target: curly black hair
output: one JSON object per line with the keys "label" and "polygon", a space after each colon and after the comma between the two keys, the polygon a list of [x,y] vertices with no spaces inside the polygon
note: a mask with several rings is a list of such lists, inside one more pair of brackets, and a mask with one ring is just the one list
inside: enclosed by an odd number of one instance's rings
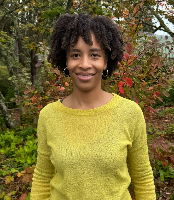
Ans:
{"label": "curly black hair", "polygon": [[[104,50],[105,54],[105,58],[108,60],[107,64],[108,76],[110,77],[115,70],[119,68],[118,61],[121,62],[123,58],[123,42],[122,35],[119,29],[119,26],[109,18],[106,16],[94,16],[93,18],[88,14],[83,12],[79,14],[65,14],[61,16],[57,21],[52,33],[51,40],[51,50],[48,56],[48,60],[54,67],[58,67],[59,71],[64,73],[64,68],[66,68],[66,61],[67,51],[69,47],[73,48],[78,41],[78,37],[81,36],[88,45],[92,46],[93,42],[92,43],[91,31],[94,33],[96,40]],[[106,79],[103,75],[101,79]]]}

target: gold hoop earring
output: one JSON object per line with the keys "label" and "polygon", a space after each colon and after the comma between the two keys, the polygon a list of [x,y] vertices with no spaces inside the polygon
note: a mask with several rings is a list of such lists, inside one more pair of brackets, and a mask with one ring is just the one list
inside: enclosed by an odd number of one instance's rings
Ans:
{"label": "gold hoop earring", "polygon": [[[64,74],[66,77],[70,77],[69,73],[69,69],[68,71],[67,66],[64,70]],[[66,72],[66,70],[67,70],[67,71]]]}
{"label": "gold hoop earring", "polygon": [[[107,72],[106,76],[104,75],[103,74],[102,72],[102,76],[106,78],[108,75],[108,69]],[[104,69],[103,71],[105,71]]]}

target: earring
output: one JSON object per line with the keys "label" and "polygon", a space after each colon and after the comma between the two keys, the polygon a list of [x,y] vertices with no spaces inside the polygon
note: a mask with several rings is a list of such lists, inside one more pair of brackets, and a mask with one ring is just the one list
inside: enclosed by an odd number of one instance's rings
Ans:
{"label": "earring", "polygon": [[[67,77],[69,77],[69,69],[68,71],[67,66],[64,70],[64,75]],[[67,71],[66,72],[66,70],[67,70]]]}
{"label": "earring", "polygon": [[[102,72],[102,76],[106,78],[108,75],[108,69],[107,72],[106,76],[104,75],[103,74]],[[105,71],[104,69],[103,72]]]}

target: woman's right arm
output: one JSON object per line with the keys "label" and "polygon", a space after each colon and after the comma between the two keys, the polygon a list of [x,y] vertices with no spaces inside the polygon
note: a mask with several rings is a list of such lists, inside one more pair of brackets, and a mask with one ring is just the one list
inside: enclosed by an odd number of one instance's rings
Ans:
{"label": "woman's right arm", "polygon": [[37,158],[37,162],[35,170],[34,169],[33,179],[30,197],[30,200],[49,200],[50,196],[50,182],[55,172],[54,166],[52,164],[50,158],[51,152],[50,148],[47,144],[47,137],[45,125],[46,123],[44,116],[44,112],[43,114],[41,110],[39,117],[37,130],[38,140],[38,148],[37,152],[38,152]]}

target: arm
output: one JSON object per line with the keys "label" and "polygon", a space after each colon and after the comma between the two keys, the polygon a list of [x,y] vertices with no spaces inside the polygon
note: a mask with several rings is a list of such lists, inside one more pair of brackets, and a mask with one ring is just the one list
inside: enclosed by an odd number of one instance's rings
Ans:
{"label": "arm", "polygon": [[37,129],[38,141],[38,151],[36,168],[35,168],[34,172],[32,185],[30,197],[30,200],[48,200],[50,197],[50,181],[53,176],[55,172],[54,166],[52,164],[50,160],[51,151],[48,145],[47,144],[47,138],[46,133],[44,116],[41,110],[39,117],[38,125]]}
{"label": "arm", "polygon": [[128,161],[130,173],[134,186],[134,188],[135,196],[136,200],[156,200],[155,188],[154,183],[153,176],[153,172],[150,164],[148,152],[147,139],[146,128],[146,124],[143,113],[140,107],[138,108],[136,122],[134,129],[134,132],[132,138],[132,146],[128,151]]}

